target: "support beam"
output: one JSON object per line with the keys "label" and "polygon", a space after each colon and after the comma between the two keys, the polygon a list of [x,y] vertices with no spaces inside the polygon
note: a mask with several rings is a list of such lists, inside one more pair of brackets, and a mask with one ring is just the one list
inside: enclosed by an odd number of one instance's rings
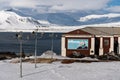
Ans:
{"label": "support beam", "polygon": [[113,35],[110,39],[110,47],[109,52],[115,51],[114,50],[114,37]]}
{"label": "support beam", "polygon": [[103,55],[103,37],[100,37],[100,46],[99,51],[99,55]]}
{"label": "support beam", "polygon": [[118,37],[118,54],[120,54],[120,37]]}
{"label": "support beam", "polygon": [[66,52],[65,43],[65,37],[62,37],[61,44],[61,56],[66,56]]}
{"label": "support beam", "polygon": [[94,55],[95,53],[95,38],[93,36],[91,39],[91,44],[90,55]]}

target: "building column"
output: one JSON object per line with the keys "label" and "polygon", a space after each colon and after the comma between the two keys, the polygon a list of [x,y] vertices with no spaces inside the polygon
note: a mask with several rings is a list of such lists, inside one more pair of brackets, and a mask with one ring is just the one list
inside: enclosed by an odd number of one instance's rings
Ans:
{"label": "building column", "polygon": [[95,53],[95,37],[92,37],[91,40],[91,44],[90,55],[94,55]]}
{"label": "building column", "polygon": [[99,51],[99,55],[103,55],[103,37],[100,37],[100,46]]}
{"label": "building column", "polygon": [[114,50],[114,36],[113,36],[111,37],[110,38],[110,47],[109,52],[115,51]]}
{"label": "building column", "polygon": [[118,54],[120,54],[120,37],[118,37]]}
{"label": "building column", "polygon": [[62,37],[61,42],[61,56],[66,56],[66,52],[65,43],[65,37]]}

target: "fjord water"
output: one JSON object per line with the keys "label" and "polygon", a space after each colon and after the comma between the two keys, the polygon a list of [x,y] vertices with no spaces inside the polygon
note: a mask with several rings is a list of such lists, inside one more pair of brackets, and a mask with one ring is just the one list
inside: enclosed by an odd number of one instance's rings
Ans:
{"label": "fjord water", "polygon": [[[58,54],[62,53],[61,52],[61,37],[62,33],[53,33],[55,34],[51,33],[43,33],[45,34],[38,33],[37,40],[38,40],[37,45],[37,55],[40,55],[44,52],[48,50],[51,50],[52,44],[52,38],[53,40],[53,51]],[[13,32],[0,32],[0,52],[16,52],[14,53],[19,54],[20,50],[20,43],[16,36],[16,34],[20,34],[19,33]],[[23,37],[22,38],[23,48],[23,52],[26,54],[30,54],[34,55],[35,47],[35,35],[25,32],[27,33],[22,33]]]}

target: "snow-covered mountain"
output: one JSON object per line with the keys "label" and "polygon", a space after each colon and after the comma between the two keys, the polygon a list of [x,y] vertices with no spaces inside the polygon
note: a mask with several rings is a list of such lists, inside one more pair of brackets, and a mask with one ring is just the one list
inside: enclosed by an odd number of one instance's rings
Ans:
{"label": "snow-covered mountain", "polygon": [[103,24],[107,23],[105,24],[112,23],[118,22],[116,23],[120,22],[120,14],[116,13],[110,13],[106,14],[97,15],[99,14],[92,15],[94,14],[91,15],[89,15],[82,17],[79,18],[81,19],[77,20],[84,24]]}
{"label": "snow-covered mountain", "polygon": [[27,17],[25,16],[29,17],[27,16],[33,17],[33,18],[41,21],[45,21],[50,23],[51,24],[63,26],[73,26],[80,25],[80,22],[76,20],[78,19],[73,19],[75,18],[65,13],[59,13],[61,12],[55,13],[39,13],[35,10],[31,9],[26,9],[28,10],[24,9],[21,10],[12,8],[10,9],[5,10],[8,11],[14,12],[21,16],[23,16]]}
{"label": "snow-covered mountain", "polygon": [[[35,30],[37,26],[42,26],[39,29],[39,31],[50,32],[66,32],[71,31],[71,30],[80,28],[88,26],[100,26],[111,27],[115,26],[120,27],[120,13],[110,13],[108,12],[104,13],[100,12],[95,12],[94,14],[91,12],[77,12],[71,13],[67,12],[61,13],[40,13],[30,12],[30,14],[29,15],[27,11],[26,12],[16,9],[10,9],[8,10],[0,11],[0,31],[16,31],[21,30],[28,31],[32,30],[31,31]],[[32,10],[27,10],[29,11],[31,11]]]}
{"label": "snow-covered mountain", "polygon": [[62,26],[80,26],[85,25],[100,24],[104,24],[113,23],[118,22],[116,23],[120,22],[120,13],[114,13],[102,11],[98,11],[92,12],[94,11],[90,11],[84,12],[86,11],[69,12],[61,12],[45,13],[41,13],[36,11],[38,10],[30,9],[12,9],[14,8],[6,10],[7,11],[9,11],[14,12],[21,16],[26,16],[24,17],[28,16],[33,17],[33,18],[38,20],[41,21],[45,21],[49,23],[50,25],[52,24]]}
{"label": "snow-covered mountain", "polygon": [[0,30],[3,30],[1,31],[6,30],[31,30],[36,29],[36,26],[42,26],[42,25],[39,21],[34,19],[30,17],[24,17],[20,16],[17,14],[13,12],[7,11],[0,11]]}
{"label": "snow-covered mountain", "polygon": [[94,14],[96,15],[90,15],[83,17],[81,17],[79,21],[83,21],[83,22],[94,19],[107,18],[111,19],[109,18],[115,18],[120,17],[120,14],[114,13],[110,13],[108,14],[98,15]]}
{"label": "snow-covered mountain", "polygon": [[62,13],[51,13],[49,14],[47,19],[50,23],[59,25],[64,26],[73,26],[80,25],[80,23],[72,17],[66,14]]}

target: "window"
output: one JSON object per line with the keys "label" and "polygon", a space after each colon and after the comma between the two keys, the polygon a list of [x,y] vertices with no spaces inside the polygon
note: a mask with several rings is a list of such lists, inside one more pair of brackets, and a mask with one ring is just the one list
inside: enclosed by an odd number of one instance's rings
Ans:
{"label": "window", "polygon": [[107,46],[109,45],[109,40],[105,39],[104,41],[104,45]]}
{"label": "window", "polygon": [[77,50],[75,49],[79,50],[84,49],[88,49],[88,39],[68,39],[67,43],[68,42],[67,48],[70,49],[72,49]]}

